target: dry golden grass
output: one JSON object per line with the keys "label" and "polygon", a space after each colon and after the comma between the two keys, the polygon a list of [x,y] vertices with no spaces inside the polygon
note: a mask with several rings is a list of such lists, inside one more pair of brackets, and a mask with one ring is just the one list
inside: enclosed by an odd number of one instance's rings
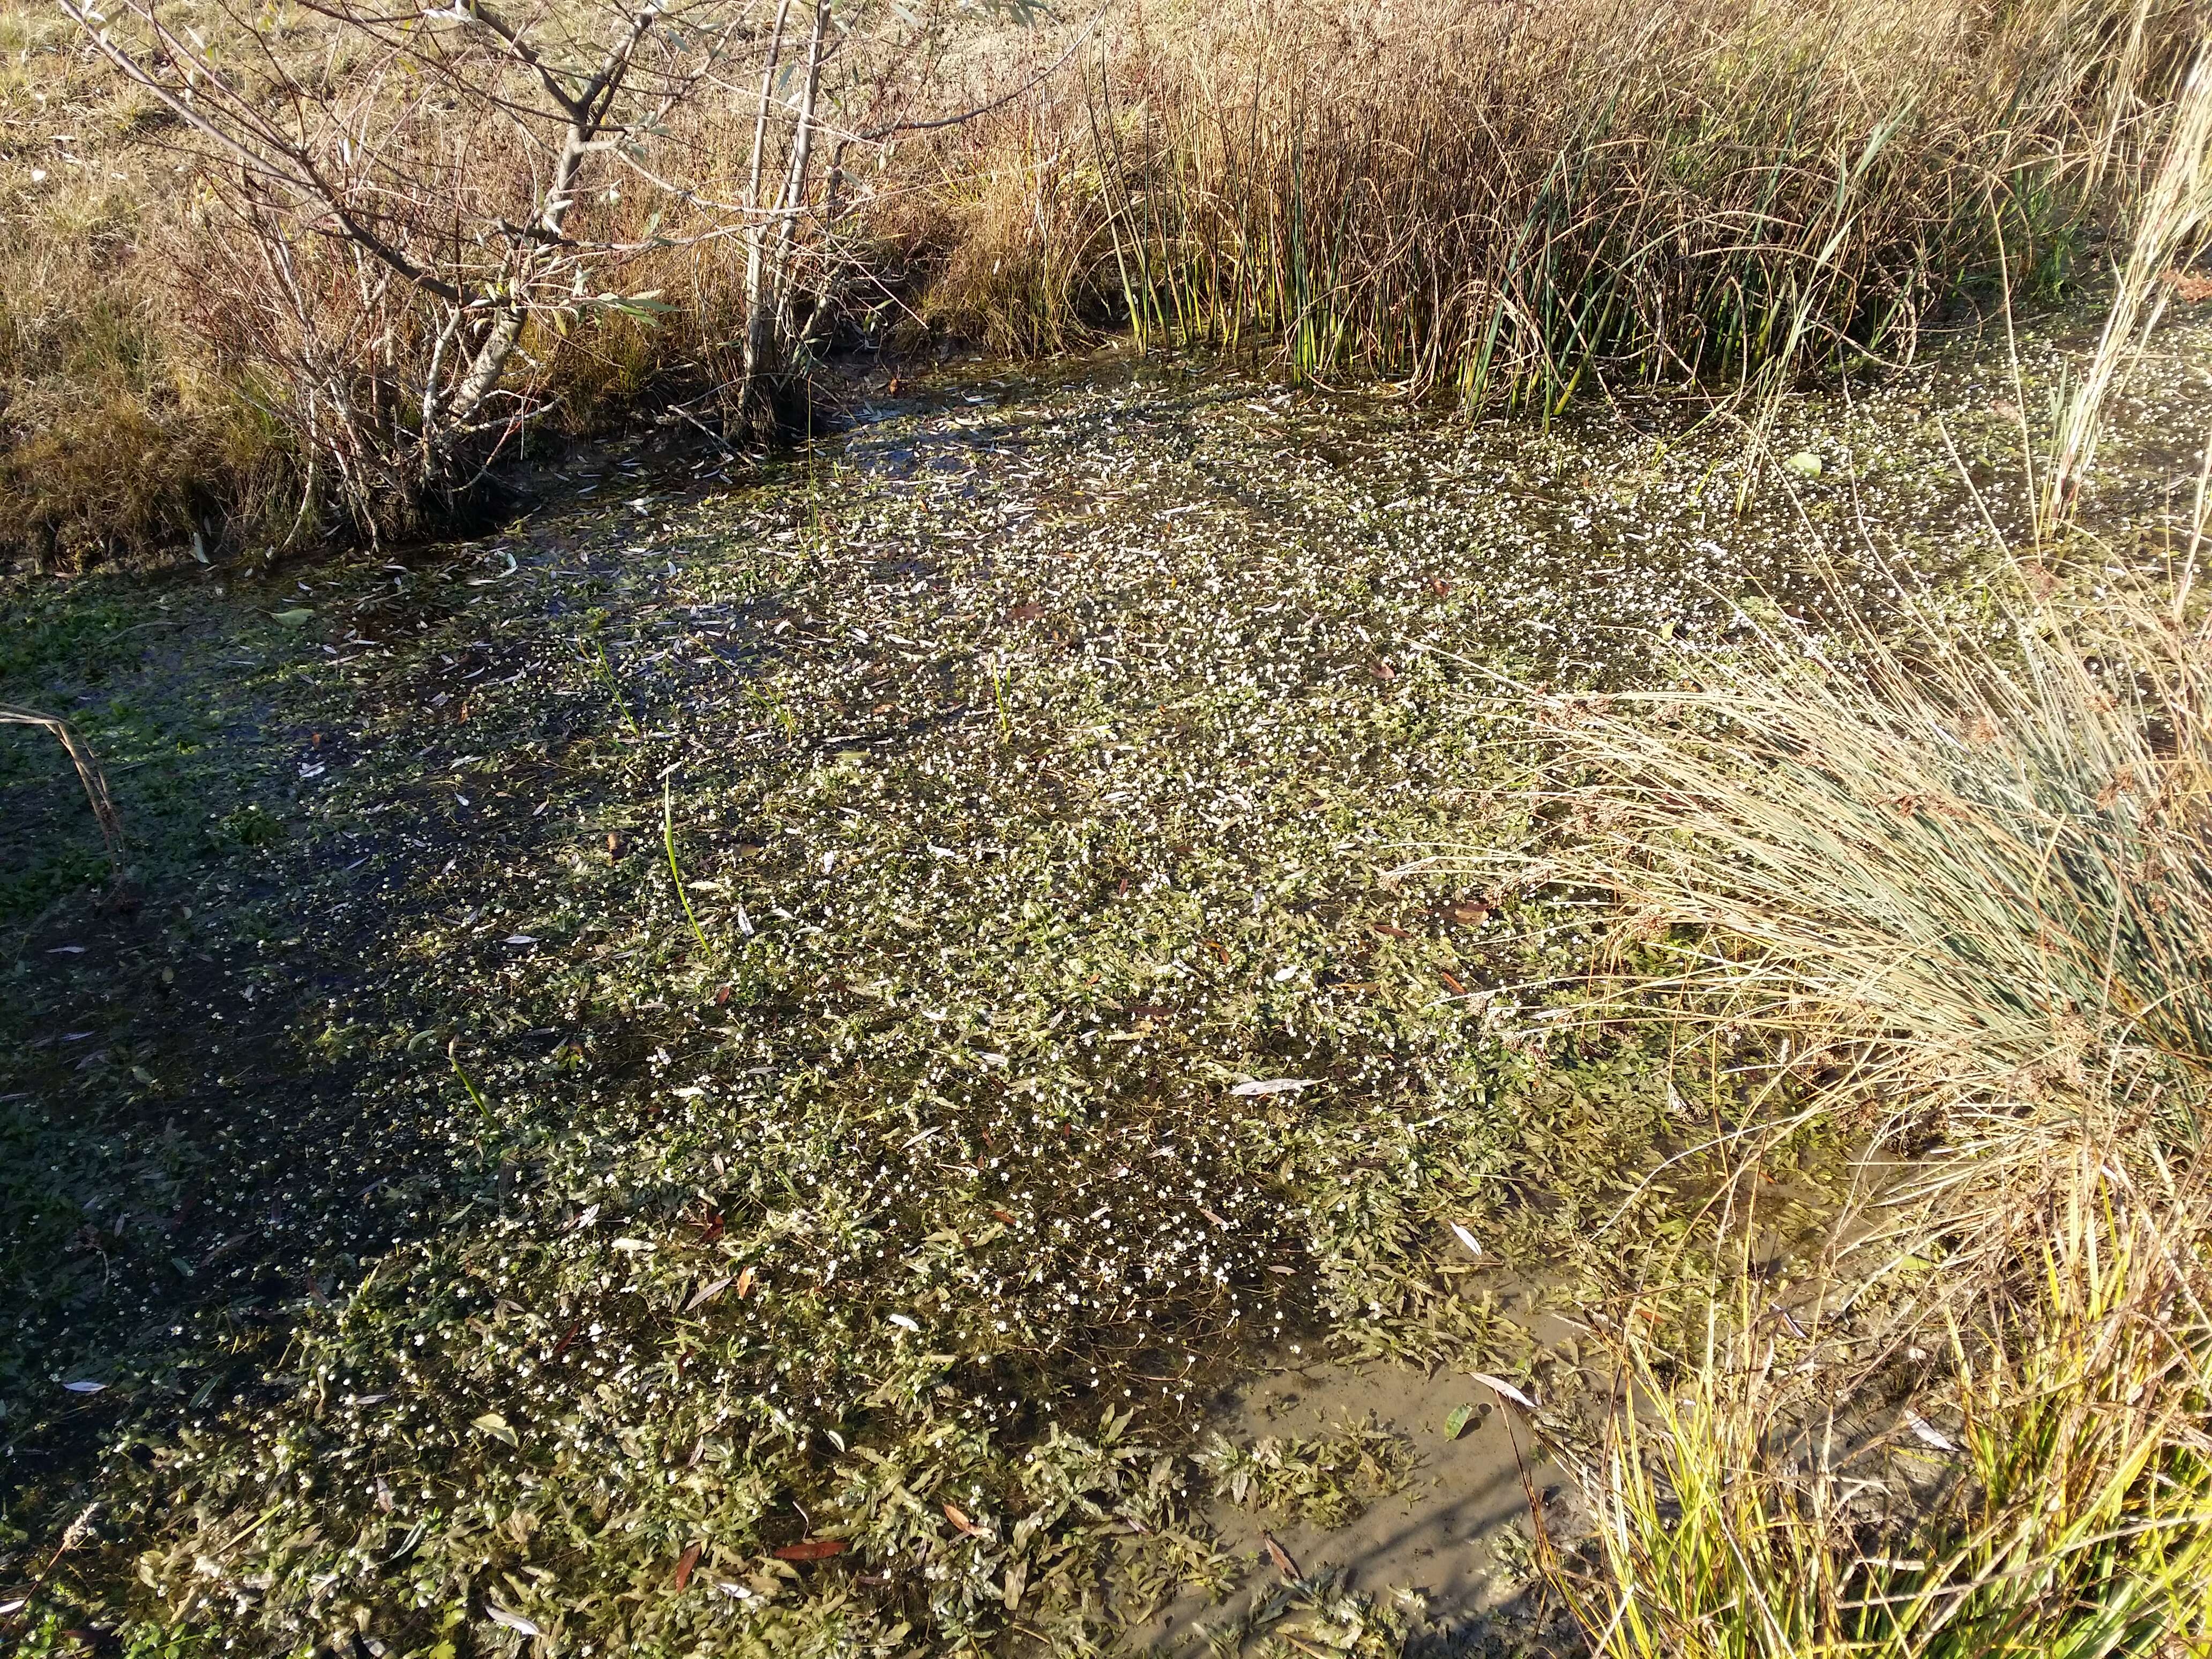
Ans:
{"label": "dry golden grass", "polygon": [[1813,7],[1576,0],[1538,6],[1407,0],[1373,9],[1293,0],[1135,15],[1081,79],[953,142],[945,171],[963,182],[956,253],[929,301],[933,314],[1008,345],[1055,343],[1082,320],[1125,317],[1152,338],[1263,343],[1295,373],[1321,377],[1371,372],[1552,409],[1576,392],[1626,380],[1742,380],[1856,356],[1905,356],[1927,311],[1958,291],[1999,279],[2051,288],[2132,201],[2195,43],[2191,15],[2164,1],[2068,0],[2018,7],[1844,0]]}
{"label": "dry golden grass", "polygon": [[1596,1525],[1594,1547],[1581,1571],[1549,1562],[1601,1659],[2078,1659],[2201,1652],[2212,1633],[2212,1454],[2201,1415],[2212,1374],[2203,1194],[2132,1179],[2107,1149],[2046,1143],[2055,1188],[2016,1297],[1946,1343],[1951,1375],[1897,1404],[1865,1377],[1838,1388],[1836,1331],[1817,1322],[1800,1342],[1776,1322],[1716,1340],[1686,1368],[1631,1333],[1623,1354],[1637,1410],[1618,1410],[1584,1485]]}
{"label": "dry golden grass", "polygon": [[[1297,376],[1391,375],[1467,399],[1554,408],[1617,384],[1694,378],[1771,392],[1808,367],[1907,355],[1929,311],[1960,294],[2057,287],[2132,213],[2166,137],[2196,36],[2179,0],[2043,0],[1996,9],[1972,0],[1835,0],[1818,7],[1573,0],[1540,6],[1425,0],[1358,9],[1334,0],[1247,0],[1027,31],[979,23],[910,63],[890,53],[853,71],[855,95],[886,123],[988,105],[979,120],[843,148],[836,215],[811,229],[804,305],[819,309],[815,347],[900,319],[1013,353],[1053,351],[1131,324],[1142,341],[1252,346]],[[0,1],[0,544],[68,563],[205,539],[246,549],[300,535],[312,471],[281,417],[284,354],[206,282],[220,244],[180,137],[34,0]],[[655,289],[672,309],[658,325],[601,313],[557,336],[535,325],[526,388],[573,429],[618,422],[650,401],[691,398],[711,423],[744,330],[738,239],[625,255],[624,289]],[[742,96],[685,111],[675,143],[704,198],[736,191],[751,134]],[[285,8],[236,18],[210,0],[181,0],[170,16],[228,51],[260,27],[280,58],[324,58],[327,27]],[[643,194],[589,208],[599,229],[637,233],[651,220]],[[657,223],[676,240],[698,229],[677,212]]]}
{"label": "dry golden grass", "polygon": [[67,21],[46,9],[9,0],[0,15],[0,520],[9,526],[0,540],[70,561],[188,536],[192,489],[209,470],[197,449],[210,411],[199,392],[194,354],[166,320],[155,291],[137,278],[143,244],[162,198],[144,156],[128,142],[138,112],[76,56]]}

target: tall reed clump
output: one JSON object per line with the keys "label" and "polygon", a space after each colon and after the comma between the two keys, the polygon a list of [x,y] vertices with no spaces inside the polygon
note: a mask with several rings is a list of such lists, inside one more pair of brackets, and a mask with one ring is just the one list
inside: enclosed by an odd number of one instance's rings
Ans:
{"label": "tall reed clump", "polygon": [[2135,198],[2191,59],[2192,14],[2167,0],[2033,0],[2024,6],[1849,0],[1804,8],[1759,0],[1563,0],[1538,6],[1409,0],[1379,8],[1254,0],[1239,6],[1143,15],[1097,57],[1085,83],[1063,83],[969,145],[951,172],[983,179],[933,311],[953,320],[986,316],[995,338],[1052,340],[1071,305],[1125,313],[1145,337],[1267,346],[1304,376],[1381,373],[1464,397],[1555,409],[1584,387],[1696,379],[1737,382],[1856,356],[1905,356],[1932,306],[1984,282],[2056,287]]}
{"label": "tall reed clump", "polygon": [[[1565,857],[1567,872],[1617,894],[1640,952],[1673,963],[1620,993],[1627,1006],[1663,984],[1670,1018],[1767,1031],[1831,1102],[1913,1130],[1912,1173],[1891,1205],[1882,1255],[1923,1272],[1886,1334],[1812,1312],[1779,1323],[1749,1302],[1687,1361],[1624,1336],[1630,1398],[1587,1485],[1597,1522],[1593,1577],[1567,1580],[1600,1650],[1613,1656],[2107,1654],[2199,1652],[2212,1637],[2211,1224],[2196,1157],[2212,1079],[2212,629],[2188,569],[2173,584],[2069,602],[2032,568],[1996,581],[1978,613],[1946,617],[1911,600],[1893,627],[1861,620],[1757,635],[1747,647],[1677,659],[1675,687],[1548,712],[1588,840]],[[1886,1433],[1936,1468],[1918,1504],[1879,1504]],[[1949,1354],[1948,1376],[1899,1377],[1893,1362],[1907,1344]]]}

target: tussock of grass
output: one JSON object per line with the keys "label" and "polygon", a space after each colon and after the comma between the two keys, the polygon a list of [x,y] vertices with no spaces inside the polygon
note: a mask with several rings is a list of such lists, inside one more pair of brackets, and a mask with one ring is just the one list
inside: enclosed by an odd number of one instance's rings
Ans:
{"label": "tussock of grass", "polygon": [[[2196,1650],[2212,1597],[2212,1480],[2202,1420],[2212,1376],[2195,1127],[2212,1077],[2212,1018],[2203,941],[2211,913],[2203,628],[2189,589],[2062,604],[2030,570],[1992,587],[1982,613],[1960,621],[1915,611],[1886,637],[1862,621],[1837,639],[1778,630],[1736,654],[1680,662],[1685,686],[1568,714],[1557,729],[1592,779],[1576,792],[1597,834],[1574,863],[1620,894],[1648,949],[1674,955],[1679,1018],[1772,1030],[1838,1103],[1900,1098],[1929,1156],[1892,1204],[1884,1271],[1917,1278],[1886,1330],[1843,1317],[1778,1320],[1746,1284],[1735,1335],[1711,1337],[1702,1359],[1666,1359],[1630,1328],[1621,1344],[1637,1409],[1620,1413],[1588,1488],[1597,1518],[1598,1583],[1576,1588],[1595,1645],[1613,1655],[2070,1654]],[[1923,1463],[1917,1482],[1899,1477],[1898,1448]]]}
{"label": "tussock of grass", "polygon": [[[2206,1316],[2201,1201],[2144,1194],[2088,1150],[2077,1152],[2024,1303],[1958,1352],[1956,1380],[1887,1418],[1877,1435],[1811,1401],[1786,1334],[1717,1341],[1686,1374],[1633,1337],[1627,1350],[1638,1410],[1616,1413],[1588,1492],[1595,1516],[1598,1583],[1570,1583],[1597,1650],[1623,1659],[1799,1659],[1799,1656],[2089,1656],[2197,1650],[2212,1632],[2212,1470],[2201,1418],[2212,1381],[2212,1327]],[[1938,1493],[1917,1519],[1898,1499],[1914,1480]]]}
{"label": "tussock of grass", "polygon": [[1582,798],[1599,832],[1583,866],[1620,893],[1645,933],[1686,924],[1730,943],[1681,958],[1684,983],[1726,994],[1733,1018],[1809,1015],[1854,1036],[1891,1040],[1890,1061],[1917,1079],[1990,1096],[2078,1091],[2097,1080],[2151,1075],[2201,1088],[2212,1070],[2212,997],[2203,942],[2212,922],[2212,877],[2201,840],[2212,792],[2212,689],[2203,623],[2148,599],[2110,601],[2086,609],[2034,599],[2027,570],[1984,615],[1952,625],[1928,616],[1887,641],[1863,624],[1839,640],[1796,630],[1765,636],[1749,653],[1682,663],[1688,686],[1626,695],[1599,712],[1567,714],[1569,748],[1601,775]]}

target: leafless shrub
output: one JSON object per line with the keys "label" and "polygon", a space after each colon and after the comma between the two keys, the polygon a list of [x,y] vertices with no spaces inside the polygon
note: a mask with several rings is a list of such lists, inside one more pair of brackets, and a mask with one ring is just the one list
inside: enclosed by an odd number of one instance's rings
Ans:
{"label": "leafless shrub", "polygon": [[197,30],[173,25],[152,0],[130,0],[117,28],[87,0],[60,0],[115,69],[152,94],[202,149],[201,206],[210,257],[188,286],[235,368],[307,456],[316,487],[370,532],[402,526],[422,502],[453,495],[537,409],[528,376],[513,373],[526,323],[651,304],[651,298],[602,289],[598,280],[631,248],[591,234],[579,210],[589,191],[619,191],[617,175],[646,174],[644,137],[711,82],[740,12],[724,0],[629,9],[602,4],[506,13],[486,6],[381,8],[346,0],[308,7],[320,58],[234,17],[244,54],[218,61]]}
{"label": "leafless shrub", "polygon": [[578,332],[656,325],[689,300],[689,334],[726,429],[767,424],[782,386],[821,339],[871,187],[849,177],[848,152],[876,155],[903,132],[966,118],[933,100],[957,8],[864,7],[834,15],[828,1],[676,0],[377,4],[374,0],[307,0],[304,27],[289,31],[225,9],[224,52],[150,0],[122,0],[112,21],[91,0],[58,0],[112,69],[159,103],[196,161],[191,246],[179,280],[188,314],[226,373],[289,434],[304,471],[295,537],[338,517],[375,534],[410,529],[421,514],[466,492],[525,426],[557,404],[547,365]]}

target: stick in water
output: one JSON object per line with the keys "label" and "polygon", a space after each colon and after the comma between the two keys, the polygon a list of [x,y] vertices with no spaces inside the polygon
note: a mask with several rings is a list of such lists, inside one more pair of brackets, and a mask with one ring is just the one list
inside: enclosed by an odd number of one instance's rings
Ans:
{"label": "stick in water", "polygon": [[64,719],[27,708],[0,703],[0,724],[17,724],[42,727],[55,734],[73,763],[100,830],[112,867],[119,875],[122,866],[123,834],[120,820],[104,776],[89,748]]}

